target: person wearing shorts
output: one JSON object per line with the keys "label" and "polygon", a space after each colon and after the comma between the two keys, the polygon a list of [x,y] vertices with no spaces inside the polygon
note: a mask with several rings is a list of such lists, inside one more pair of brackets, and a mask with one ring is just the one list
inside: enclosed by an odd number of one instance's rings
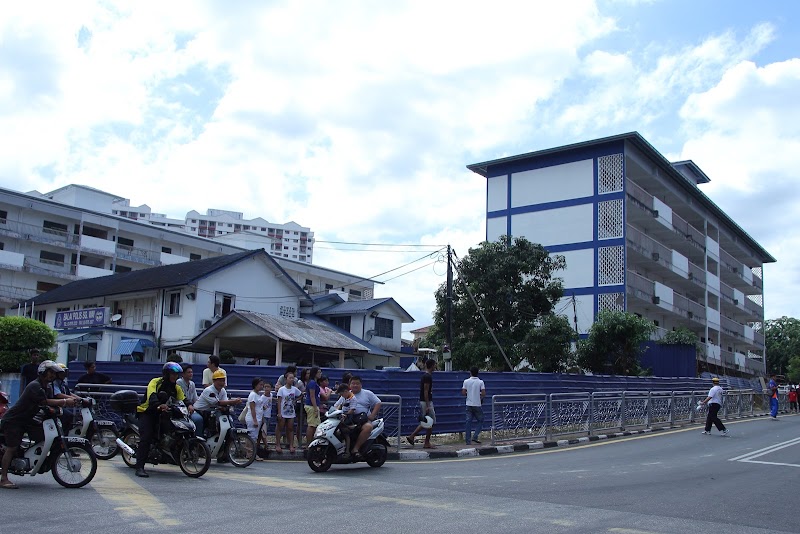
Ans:
{"label": "person wearing shorts", "polygon": [[436,420],[436,416],[433,403],[432,386],[432,374],[436,369],[436,360],[430,359],[425,362],[426,371],[423,375],[420,382],[420,398],[419,402],[420,408],[420,420],[422,421],[427,416],[431,417],[432,423],[430,427],[425,428],[420,424],[406,439],[413,448],[415,442],[415,437],[425,429],[425,439],[423,448],[430,449],[436,448],[431,444],[430,440]]}

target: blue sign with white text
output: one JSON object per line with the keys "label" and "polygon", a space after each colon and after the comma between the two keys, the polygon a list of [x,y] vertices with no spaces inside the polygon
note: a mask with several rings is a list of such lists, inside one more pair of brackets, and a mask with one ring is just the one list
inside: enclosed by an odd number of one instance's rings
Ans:
{"label": "blue sign with white text", "polygon": [[106,324],[109,308],[105,307],[103,308],[95,308],[80,310],[67,311],[57,312],[55,320],[54,328],[57,329],[83,328],[88,327],[102,326]]}

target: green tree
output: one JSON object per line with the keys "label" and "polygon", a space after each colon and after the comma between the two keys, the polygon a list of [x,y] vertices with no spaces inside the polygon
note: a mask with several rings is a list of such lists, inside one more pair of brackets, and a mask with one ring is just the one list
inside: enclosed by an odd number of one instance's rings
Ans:
{"label": "green tree", "polygon": [[[484,314],[488,323],[514,366],[518,365],[525,354],[514,350],[542,318],[551,314],[555,304],[563,294],[562,280],[552,274],[566,267],[565,257],[558,255],[551,256],[544,247],[522,238],[510,239],[505,236],[495,242],[484,242],[469,251],[459,262],[453,280],[453,342],[452,353],[454,369],[468,369],[471,365],[498,370],[509,369],[485,325],[478,310],[467,293],[468,287]],[[446,299],[446,287],[443,283],[435,293],[437,305],[434,317],[434,331],[437,337],[427,336],[436,346],[444,344]]]}
{"label": "green tree", "polygon": [[529,330],[519,347],[518,357],[526,359],[534,369],[540,372],[566,372],[574,366],[574,360],[571,348],[571,343],[575,338],[575,332],[571,327],[566,317],[553,314],[549,314],[543,317],[539,325]]}
{"label": "green tree", "polygon": [[598,315],[589,332],[587,339],[581,341],[578,346],[578,362],[581,367],[595,373],[629,375],[637,375],[641,372],[639,357],[643,349],[641,344],[649,339],[656,327],[651,321],[626,312],[612,311],[602,311]]}
{"label": "green tree", "polygon": [[29,362],[29,350],[33,348],[41,349],[43,357],[47,357],[49,350],[55,343],[57,333],[42,322],[30,318],[9,316],[10,317],[0,317],[0,369],[4,372],[18,372],[22,365]]}
{"label": "green tree", "polygon": [[796,384],[800,382],[800,356],[793,356],[789,361],[786,375],[788,380],[792,383]]}
{"label": "green tree", "polygon": [[790,359],[796,356],[800,356],[800,320],[784,316],[780,318],[765,321],[765,340],[768,371],[780,374],[784,374],[788,368]]}
{"label": "green tree", "polygon": [[699,336],[693,331],[685,327],[679,327],[676,329],[668,332],[656,343],[667,345],[691,345],[695,346],[699,340]]}

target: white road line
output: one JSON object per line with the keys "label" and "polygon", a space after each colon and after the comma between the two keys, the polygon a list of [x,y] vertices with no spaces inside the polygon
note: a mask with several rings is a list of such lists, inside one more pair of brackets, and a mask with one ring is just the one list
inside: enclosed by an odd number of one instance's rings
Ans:
{"label": "white road line", "polygon": [[794,439],[769,446],[755,451],[751,451],[743,455],[729,459],[729,461],[740,461],[744,459],[749,459],[764,455],[774,451],[800,443],[800,438],[794,438]]}
{"label": "white road line", "polygon": [[741,460],[741,462],[746,463],[751,463],[782,466],[787,466],[800,468],[800,465],[787,463],[772,462],[753,460]]}

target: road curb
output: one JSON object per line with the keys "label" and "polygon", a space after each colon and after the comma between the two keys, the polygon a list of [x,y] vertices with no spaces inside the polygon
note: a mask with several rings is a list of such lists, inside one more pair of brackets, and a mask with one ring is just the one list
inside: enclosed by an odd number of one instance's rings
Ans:
{"label": "road curb", "polygon": [[[645,429],[616,432],[569,439],[564,439],[552,441],[540,441],[481,447],[472,447],[451,451],[428,451],[409,449],[390,453],[387,459],[395,461],[410,461],[429,460],[447,458],[464,458],[482,456],[498,455],[552,448],[563,448],[586,444],[586,443],[638,435],[655,433],[700,425],[696,422],[690,424],[649,428]],[[769,414],[754,414],[729,421],[749,419],[765,416]]]}

